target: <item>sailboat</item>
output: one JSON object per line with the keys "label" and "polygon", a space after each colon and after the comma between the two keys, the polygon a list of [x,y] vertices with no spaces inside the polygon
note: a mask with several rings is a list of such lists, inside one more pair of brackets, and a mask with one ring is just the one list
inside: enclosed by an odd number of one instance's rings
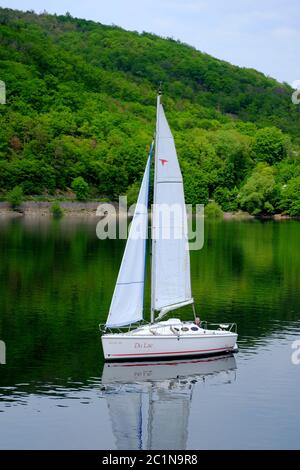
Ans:
{"label": "sailboat", "polygon": [[[152,143],[135,210],[131,224],[125,249],[102,338],[104,356],[106,360],[132,360],[150,358],[165,358],[222,354],[236,350],[237,333],[235,323],[229,323],[210,326],[197,317],[191,290],[189,245],[188,244],[187,219],[182,176],[178,160],[174,140],[161,101],[161,92],[157,97],[154,169],[154,185],[152,215],[152,258],[151,281],[151,321],[143,324],[146,253],[148,229],[148,207],[150,172],[153,147]],[[182,321],[178,318],[162,320],[165,315],[171,311],[179,309],[188,305],[193,307],[194,321]],[[170,215],[169,208],[176,208],[176,214]]]}

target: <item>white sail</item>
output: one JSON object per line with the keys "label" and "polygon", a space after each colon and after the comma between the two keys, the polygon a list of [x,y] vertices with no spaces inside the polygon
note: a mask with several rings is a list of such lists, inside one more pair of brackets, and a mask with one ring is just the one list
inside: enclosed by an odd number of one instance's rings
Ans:
{"label": "white sail", "polygon": [[163,107],[158,96],[157,113],[155,159],[154,200],[152,219],[152,294],[151,302],[152,322],[154,317],[154,311],[160,311],[159,318],[169,311],[194,302],[191,296],[190,265],[187,231],[187,221],[182,176],[178,161],[173,137],[164,113]]}
{"label": "white sail", "polygon": [[143,317],[144,284],[145,274],[146,252],[146,244],[148,232],[148,205],[149,183],[151,152],[150,151],[135,211],[131,224],[127,242],[117,280],[110,308],[106,326],[111,328],[123,326],[140,321]]}

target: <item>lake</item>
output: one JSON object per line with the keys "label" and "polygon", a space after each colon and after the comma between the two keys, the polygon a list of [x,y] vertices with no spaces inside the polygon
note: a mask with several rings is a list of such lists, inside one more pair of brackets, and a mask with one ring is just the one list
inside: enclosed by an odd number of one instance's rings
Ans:
{"label": "lake", "polygon": [[[11,219],[1,217],[0,222],[0,339],[6,344],[6,364],[0,364],[0,449],[300,449],[300,366],[295,341],[300,339],[300,221],[238,221],[205,222],[205,243],[202,250],[191,252],[192,287],[198,313],[202,320],[238,323],[239,351],[236,355],[217,358],[143,363],[132,365],[104,364],[97,324],[105,321],[124,248],[124,240],[97,240],[95,218],[66,217],[58,221],[44,217]],[[146,291],[145,310],[149,312],[150,292],[148,283]],[[193,318],[190,308],[186,308],[183,313],[185,319]]]}

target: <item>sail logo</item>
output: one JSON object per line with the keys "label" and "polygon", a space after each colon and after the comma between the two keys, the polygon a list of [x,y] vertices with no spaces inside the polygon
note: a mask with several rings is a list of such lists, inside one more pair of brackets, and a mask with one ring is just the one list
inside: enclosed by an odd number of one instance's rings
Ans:
{"label": "sail logo", "polygon": [[300,363],[300,340],[296,340],[291,344],[292,349],[295,349],[291,356],[291,361],[293,365],[299,365]]}
{"label": "sail logo", "polygon": [[6,346],[4,341],[0,340],[0,364],[4,365],[5,363],[6,365]]}
{"label": "sail logo", "polygon": [[161,161],[162,166],[166,166],[164,165],[168,163],[168,160],[164,159],[159,159],[160,163]]}

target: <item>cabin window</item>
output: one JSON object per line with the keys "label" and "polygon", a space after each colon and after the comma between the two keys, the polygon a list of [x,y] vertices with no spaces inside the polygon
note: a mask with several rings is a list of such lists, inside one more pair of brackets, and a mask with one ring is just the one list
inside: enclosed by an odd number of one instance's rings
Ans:
{"label": "cabin window", "polygon": [[196,331],[200,330],[199,329],[197,326],[193,326],[192,328],[191,326],[191,330]]}

